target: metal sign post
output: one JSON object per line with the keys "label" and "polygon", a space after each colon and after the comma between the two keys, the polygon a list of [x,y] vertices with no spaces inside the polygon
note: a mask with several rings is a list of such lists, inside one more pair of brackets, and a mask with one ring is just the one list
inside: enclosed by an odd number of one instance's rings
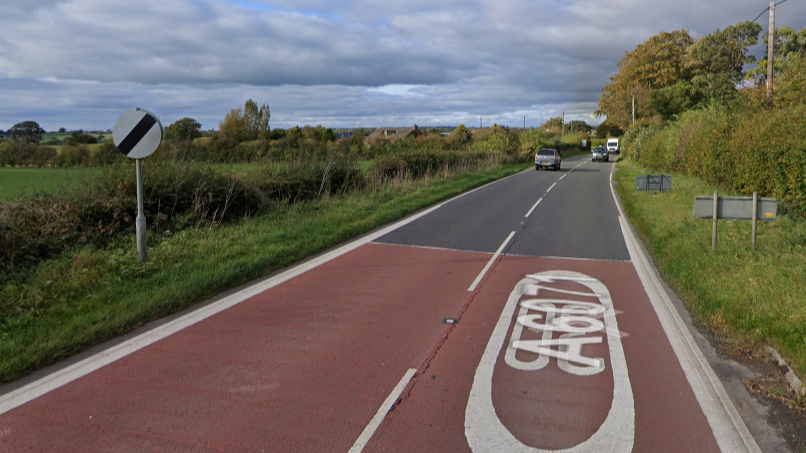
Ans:
{"label": "metal sign post", "polygon": [[137,201],[138,213],[136,219],[136,233],[138,258],[140,262],[147,262],[147,231],[146,222],[143,205],[143,189],[142,166],[142,159],[136,159],[136,173]]}
{"label": "metal sign post", "polygon": [[116,122],[113,131],[113,139],[117,148],[128,157],[136,160],[137,213],[136,222],[136,234],[138,258],[140,262],[147,262],[147,230],[144,212],[143,191],[142,160],[152,154],[160,145],[163,133],[163,127],[157,116],[149,111],[138,108],[123,113]]}
{"label": "metal sign post", "polygon": [[712,232],[712,249],[716,249],[717,239],[717,224],[719,219],[738,220],[752,220],[752,246],[755,251],[758,220],[770,221],[777,219],[777,203],[775,199],[767,198],[759,198],[758,194],[754,192],[753,197],[719,197],[715,191],[713,197],[697,196],[694,201],[694,218],[701,219],[712,219],[713,223]]}
{"label": "metal sign post", "polygon": [[712,250],[716,250],[717,240],[717,236],[718,214],[718,194],[715,190],[713,197],[713,202],[712,200],[713,205],[712,216],[713,221],[712,232]]}

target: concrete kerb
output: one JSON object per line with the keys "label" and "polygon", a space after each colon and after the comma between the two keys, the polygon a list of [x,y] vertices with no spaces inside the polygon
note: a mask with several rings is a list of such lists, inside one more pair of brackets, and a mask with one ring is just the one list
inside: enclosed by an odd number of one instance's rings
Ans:
{"label": "concrete kerb", "polygon": [[806,395],[806,387],[803,382],[783,358],[776,349],[766,345],[765,350],[767,353],[778,366],[785,369],[785,378],[792,391],[802,395]]}

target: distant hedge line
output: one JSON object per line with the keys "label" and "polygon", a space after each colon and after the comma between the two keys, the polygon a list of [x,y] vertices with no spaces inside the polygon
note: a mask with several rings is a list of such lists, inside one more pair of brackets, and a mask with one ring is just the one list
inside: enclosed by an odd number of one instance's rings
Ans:
{"label": "distant hedge line", "polygon": [[624,145],[628,156],[638,161],[644,167],[660,171],[680,172],[697,177],[717,186],[749,196],[755,191],[761,196],[777,198],[782,210],[806,219],[806,104],[781,108],[732,111],[727,109],[713,108],[686,112],[676,121],[666,126],[649,126],[630,129],[624,137]]}
{"label": "distant hedge line", "polygon": [[111,143],[94,146],[80,145],[75,146],[69,145],[63,147],[59,153],[53,146],[41,146],[30,144],[19,145],[8,142],[0,143],[0,167],[86,167],[103,166],[125,161],[126,157]]}
{"label": "distant hedge line", "polygon": [[[564,153],[580,150],[581,141],[586,139],[590,150],[590,138],[584,132],[570,133],[561,136],[559,132],[536,128],[524,130],[495,126],[478,130],[473,133],[462,127],[463,133],[452,133],[449,137],[433,132],[424,135],[391,141],[375,138],[367,140],[362,131],[345,140],[322,140],[316,129],[307,127],[295,134],[293,130],[272,134],[278,137],[239,142],[217,134],[195,140],[164,142],[150,160],[187,161],[214,163],[271,162],[299,162],[328,160],[333,155],[362,160],[394,158],[406,153],[419,152],[456,154],[456,159],[474,159],[473,152],[498,152],[513,158],[530,156],[539,148],[556,148]],[[101,166],[124,162],[126,158],[110,143],[95,145],[65,145],[58,150],[53,147],[8,142],[0,142],[0,167],[82,167]]]}

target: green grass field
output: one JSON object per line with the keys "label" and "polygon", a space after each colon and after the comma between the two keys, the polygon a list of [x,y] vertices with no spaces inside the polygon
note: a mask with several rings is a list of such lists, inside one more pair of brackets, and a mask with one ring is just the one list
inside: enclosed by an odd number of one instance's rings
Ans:
{"label": "green grass field", "polygon": [[68,188],[80,182],[82,177],[102,170],[98,168],[64,169],[57,168],[0,168],[0,202],[9,200],[19,194],[41,191],[48,192],[54,192],[64,188]]}

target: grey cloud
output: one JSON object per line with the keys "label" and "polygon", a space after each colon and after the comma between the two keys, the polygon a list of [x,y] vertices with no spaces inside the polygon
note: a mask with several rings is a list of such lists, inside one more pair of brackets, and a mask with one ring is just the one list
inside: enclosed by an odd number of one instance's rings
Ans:
{"label": "grey cloud", "polygon": [[[384,3],[367,0],[334,3],[317,0],[141,0],[135,3],[122,0],[5,0],[0,7],[0,89],[5,95],[0,107],[0,129],[22,120],[41,118],[46,127],[107,128],[122,110],[137,106],[160,112],[166,122],[190,115],[203,123],[205,128],[215,128],[226,112],[250,98],[272,106],[272,124],[283,127],[299,124],[366,125],[478,121],[478,115],[514,125],[560,114],[563,110],[580,118],[591,118],[600,91],[624,52],[662,30],[688,29],[698,36],[756,16],[767,5],[748,0],[678,1],[604,0],[515,0],[502,3],[497,0],[408,0]],[[806,24],[806,4],[789,1],[778,10],[778,24],[800,29]],[[399,96],[369,89],[393,84],[416,85],[413,95]]]}

